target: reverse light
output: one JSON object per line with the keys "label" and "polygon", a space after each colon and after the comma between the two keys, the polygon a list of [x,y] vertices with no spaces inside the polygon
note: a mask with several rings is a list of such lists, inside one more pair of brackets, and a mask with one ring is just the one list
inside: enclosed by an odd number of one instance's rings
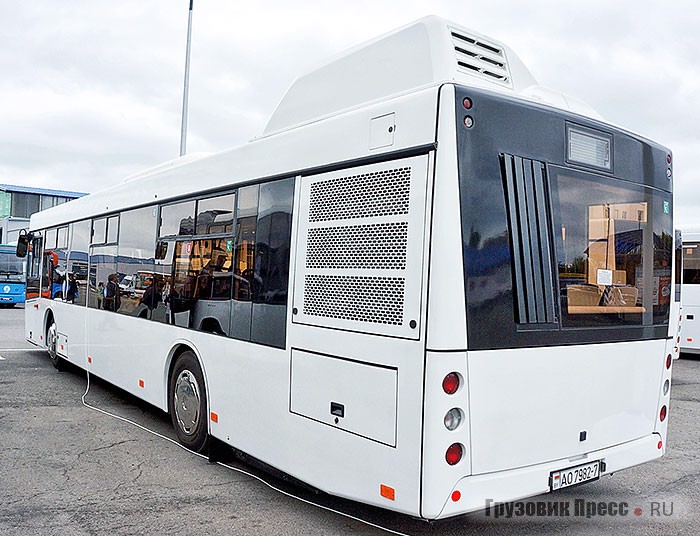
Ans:
{"label": "reverse light", "polygon": [[461,423],[463,418],[463,414],[461,409],[457,408],[453,408],[447,412],[444,418],[444,425],[448,430],[452,431],[458,428]]}
{"label": "reverse light", "polygon": [[670,382],[668,379],[664,382],[663,389],[663,394],[664,396],[668,394],[670,387]]}
{"label": "reverse light", "polygon": [[659,417],[661,422],[663,422],[665,419],[667,415],[667,408],[665,404],[661,409],[660,412]]}
{"label": "reverse light", "polygon": [[464,123],[465,127],[470,128],[474,125],[474,119],[470,116],[468,115],[464,117]]}
{"label": "reverse light", "polygon": [[449,465],[454,465],[458,463],[462,459],[463,453],[463,447],[460,443],[455,443],[449,446],[444,457]]}
{"label": "reverse light", "polygon": [[460,383],[460,379],[458,373],[452,372],[445,376],[442,383],[442,388],[446,394],[451,395],[455,393],[459,389]]}

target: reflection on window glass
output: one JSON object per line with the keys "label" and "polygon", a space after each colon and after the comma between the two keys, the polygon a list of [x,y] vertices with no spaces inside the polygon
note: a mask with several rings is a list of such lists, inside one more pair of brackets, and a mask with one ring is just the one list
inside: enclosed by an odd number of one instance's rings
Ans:
{"label": "reflection on window glass", "polygon": [[700,285],[700,243],[696,242],[685,242],[683,245],[683,284],[688,285]]}
{"label": "reflection on window glass", "polygon": [[57,231],[54,227],[54,229],[50,229],[46,231],[44,243],[45,250],[54,249],[57,247]]}
{"label": "reflection on window glass", "polygon": [[230,305],[232,284],[233,246],[232,238],[221,238],[217,239],[202,239],[190,241],[180,241],[175,244],[173,281],[169,297],[169,305],[174,324],[212,333],[228,334],[231,314]]}
{"label": "reflection on window glass", "polygon": [[119,216],[112,216],[107,219],[107,232],[106,243],[116,243],[118,235],[119,229]]}
{"label": "reflection on window glass", "polygon": [[186,202],[162,206],[160,212],[160,216],[161,220],[160,225],[159,236],[163,237],[170,236],[188,236],[194,234],[195,201],[188,201]]}
{"label": "reflection on window glass", "polygon": [[41,262],[43,254],[43,242],[42,231],[36,231],[34,235],[27,257],[27,272],[26,295],[27,300],[40,297],[41,266]]}
{"label": "reflection on window glass", "polygon": [[107,222],[106,218],[101,218],[93,221],[92,239],[90,243],[97,244],[101,244],[105,243],[106,239]]}
{"label": "reflection on window glass", "polygon": [[242,188],[238,190],[236,229],[234,247],[234,260],[232,317],[231,322],[230,336],[242,340],[250,340],[252,313],[252,287],[254,283],[254,265],[259,187],[255,185]]}
{"label": "reflection on window glass", "polygon": [[68,276],[64,288],[64,295],[67,302],[74,303],[78,305],[85,305],[87,300],[88,286],[88,257],[91,223],[88,219],[87,221],[71,224],[71,243],[68,261]]}
{"label": "reflection on window glass", "polygon": [[57,231],[57,248],[62,248],[64,249],[68,247],[68,227],[60,227]]}
{"label": "reflection on window glass", "polygon": [[121,215],[117,271],[120,279],[119,285],[120,301],[118,312],[122,314],[144,318],[151,318],[157,308],[164,309],[161,297],[162,291],[165,281],[154,273],[155,253],[156,218],[157,210],[152,206],[124,212]]}
{"label": "reflection on window glass", "polygon": [[252,341],[284,348],[286,331],[286,312],[291,234],[291,218],[294,188],[294,179],[287,179],[261,185],[258,211],[255,253],[255,265],[252,289],[254,302],[251,335]]}
{"label": "reflection on window glass", "polygon": [[115,311],[119,309],[121,301],[121,297],[119,291],[119,277],[117,273],[117,246],[111,245],[109,246],[93,246],[91,250],[90,261],[88,304],[89,307],[111,311]]}
{"label": "reflection on window glass", "polygon": [[560,209],[558,267],[564,326],[610,325],[614,324],[649,325],[667,322],[671,291],[671,268],[672,240],[670,194],[615,180],[562,171],[557,175],[556,186]]}
{"label": "reflection on window glass", "polygon": [[196,228],[196,234],[203,235],[226,233],[232,232],[233,221],[234,195],[226,195],[200,200],[197,203]]}

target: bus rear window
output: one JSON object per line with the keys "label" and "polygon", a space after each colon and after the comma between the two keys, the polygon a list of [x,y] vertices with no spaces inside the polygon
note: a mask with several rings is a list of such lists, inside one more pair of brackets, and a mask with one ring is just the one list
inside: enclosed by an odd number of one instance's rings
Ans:
{"label": "bus rear window", "polygon": [[557,245],[557,262],[563,327],[573,327],[612,325],[650,325],[667,323],[671,295],[672,238],[671,201],[669,194],[623,181],[554,168],[553,194],[559,205],[558,218],[554,225]]}

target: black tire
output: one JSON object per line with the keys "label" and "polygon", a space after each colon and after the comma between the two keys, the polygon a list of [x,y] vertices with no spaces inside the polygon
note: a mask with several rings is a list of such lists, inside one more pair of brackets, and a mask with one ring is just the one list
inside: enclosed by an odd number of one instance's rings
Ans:
{"label": "black tire", "polygon": [[187,448],[196,452],[202,452],[207,449],[209,441],[207,400],[206,387],[201,369],[194,353],[188,350],[179,355],[170,376],[169,387],[169,407],[172,422],[179,442]]}
{"label": "black tire", "polygon": [[47,349],[49,354],[50,359],[53,365],[58,371],[62,371],[64,367],[63,359],[59,356],[57,351],[58,341],[58,335],[57,326],[52,317],[48,324],[45,337]]}

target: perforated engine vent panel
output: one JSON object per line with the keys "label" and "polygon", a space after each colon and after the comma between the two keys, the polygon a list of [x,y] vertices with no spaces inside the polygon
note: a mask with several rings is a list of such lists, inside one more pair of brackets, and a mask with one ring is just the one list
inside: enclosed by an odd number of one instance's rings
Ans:
{"label": "perforated engine vent panel", "polygon": [[407,248],[408,222],[394,222],[390,223],[342,227],[309,228],[306,262],[306,268],[355,269],[405,269]]}
{"label": "perforated engine vent panel", "polygon": [[295,323],[413,339],[419,338],[422,285],[422,270],[428,155],[302,178],[299,234],[294,291],[294,308],[293,319]]}
{"label": "perforated engine vent panel", "polygon": [[[410,178],[410,167],[405,167],[343,177],[312,184],[311,191],[309,221],[314,222],[408,214],[409,208]],[[367,195],[370,191],[374,195]]]}
{"label": "perforated engine vent panel", "polygon": [[306,274],[305,282],[304,314],[324,317],[382,324],[402,325],[403,321],[404,289],[405,278],[350,276],[313,275]]}

